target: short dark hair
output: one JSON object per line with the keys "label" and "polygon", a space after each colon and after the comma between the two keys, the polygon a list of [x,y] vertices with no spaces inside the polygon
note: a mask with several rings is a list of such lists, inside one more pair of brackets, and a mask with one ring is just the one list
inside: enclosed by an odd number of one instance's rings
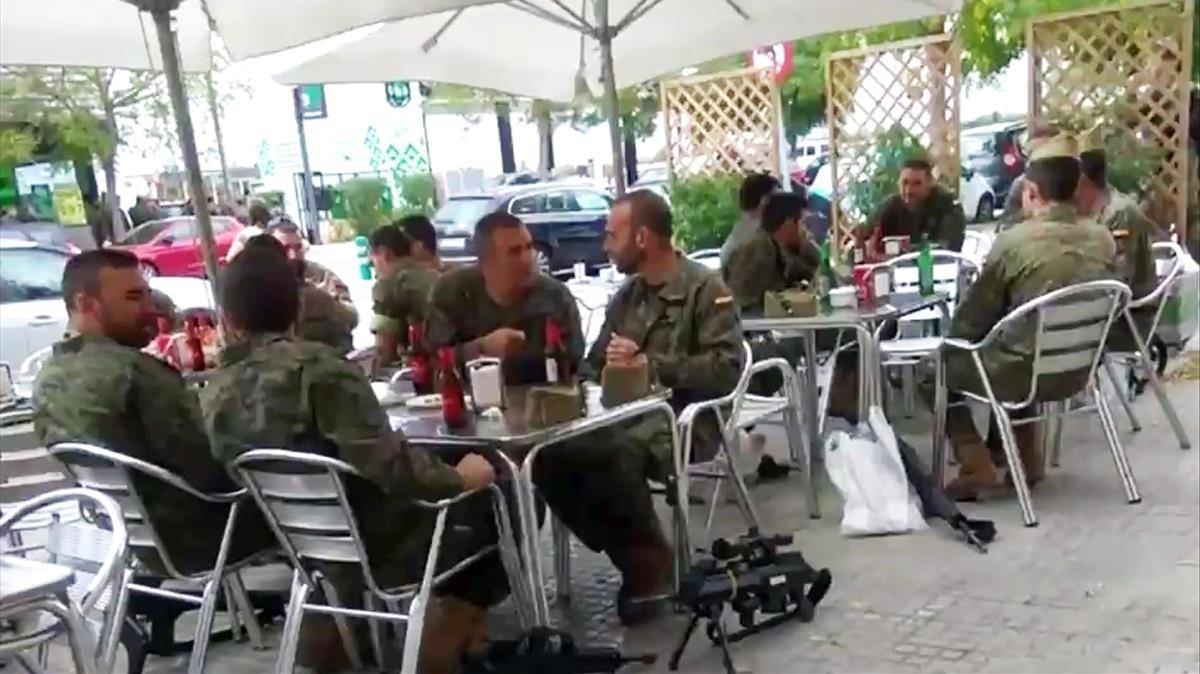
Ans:
{"label": "short dark hair", "polygon": [[432,254],[437,254],[437,231],[428,217],[420,214],[414,214],[403,217],[395,223],[408,237],[413,242],[420,242]]}
{"label": "short dark hair", "polygon": [[1086,176],[1092,183],[1102,187],[1106,186],[1107,182],[1107,168],[1106,153],[1102,148],[1085,151],[1080,154],[1080,168],[1082,175]]}
{"label": "short dark hair", "polygon": [[1079,160],[1074,157],[1064,156],[1038,160],[1029,163],[1026,169],[1026,179],[1030,181],[1037,186],[1042,197],[1048,201],[1066,202],[1072,200],[1078,184],[1081,173]]}
{"label": "short dark hair", "polygon": [[763,212],[761,226],[764,231],[772,233],[779,229],[787,219],[801,220],[808,203],[807,195],[803,192],[778,192],[769,196]]}
{"label": "short dark hair", "polygon": [[639,228],[645,228],[662,240],[670,241],[673,234],[673,218],[669,205],[661,196],[650,190],[638,190],[624,194],[614,202],[613,208],[623,204],[628,204],[631,210],[631,220],[634,227]]}
{"label": "short dark hair", "polygon": [[476,223],[473,239],[477,255],[484,255],[490,248],[493,232],[499,229],[514,229],[524,226],[523,222],[514,215],[501,211],[495,211],[484,216]]}
{"label": "short dark hair", "polygon": [[222,277],[222,307],[236,328],[245,330],[252,334],[288,331],[296,321],[299,309],[300,281],[286,258],[264,247],[247,247],[228,265]]}
{"label": "short dark hair", "polygon": [[301,231],[298,225],[285,216],[276,219],[269,224],[267,228],[268,232],[272,234],[281,233],[301,235]]}
{"label": "short dark hair", "polygon": [[249,206],[248,213],[248,217],[251,225],[256,225],[265,227],[269,222],[271,218],[271,214],[269,209],[265,204],[256,201]]}
{"label": "short dark hair", "polygon": [[768,173],[752,173],[745,177],[739,190],[739,206],[742,211],[750,211],[756,209],[768,195],[780,188],[780,182],[772,175]]}
{"label": "short dark hair", "polygon": [[124,269],[137,268],[140,263],[136,255],[127,251],[108,248],[102,248],[80,253],[68,260],[63,271],[62,290],[64,301],[69,312],[73,310],[73,299],[80,293],[95,295],[100,291],[100,270],[104,268]]}
{"label": "short dark hair", "polygon": [[905,159],[902,165],[902,169],[918,170],[922,171],[931,176],[932,176],[932,165],[927,159],[919,157],[912,157]]}
{"label": "short dark hair", "polygon": [[273,236],[269,234],[258,234],[246,240],[242,249],[243,251],[254,250],[264,250],[274,252],[278,254],[285,259],[287,258],[287,252],[283,245]]}
{"label": "short dark hair", "polygon": [[409,238],[397,225],[386,225],[376,229],[371,235],[369,241],[370,250],[386,249],[398,257],[407,257],[411,252],[411,243]]}

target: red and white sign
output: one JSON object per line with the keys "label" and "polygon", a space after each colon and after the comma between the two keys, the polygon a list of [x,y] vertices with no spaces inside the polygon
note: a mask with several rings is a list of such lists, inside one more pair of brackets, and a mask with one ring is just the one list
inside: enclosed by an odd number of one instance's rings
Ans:
{"label": "red and white sign", "polygon": [[772,70],[776,84],[781,85],[792,73],[794,66],[794,54],[791,41],[758,48],[749,53],[749,62],[755,68],[768,67]]}

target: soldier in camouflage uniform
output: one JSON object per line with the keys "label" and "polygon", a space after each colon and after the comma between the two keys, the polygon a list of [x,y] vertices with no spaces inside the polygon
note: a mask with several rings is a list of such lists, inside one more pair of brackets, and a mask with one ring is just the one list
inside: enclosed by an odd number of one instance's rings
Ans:
{"label": "soldier in camouflage uniform", "polygon": [[934,182],[931,163],[923,159],[914,158],[904,161],[899,180],[899,192],[890,197],[881,204],[858,233],[860,237],[867,238],[873,236],[876,228],[882,228],[882,236],[909,236],[914,244],[919,240],[926,239],[951,251],[961,251],[966,229],[965,217],[960,202],[949,192]]}
{"label": "soldier in camouflage uniform", "polygon": [[[433,526],[433,515],[412,505],[412,499],[435,501],[492,484],[495,476],[491,465],[479,455],[468,454],[453,467],[408,444],[399,433],[394,432],[362,372],[327,346],[291,337],[299,306],[299,285],[287,261],[274,252],[247,247],[225,273],[222,302],[231,340],[222,355],[222,364],[201,394],[204,422],[218,457],[227,463],[246,451],[261,447],[277,447],[335,457],[354,466],[363,479],[349,482],[349,497],[378,582],[386,588],[420,580]],[[455,671],[450,665],[483,634],[486,609],[508,595],[508,585],[497,554],[493,553],[438,587],[442,610],[427,620],[422,671]],[[452,509],[438,563],[445,569],[497,540],[490,502],[485,492]],[[331,619],[316,616],[306,619],[302,641],[315,658],[341,653]],[[363,595],[357,569],[326,568],[343,601],[351,604]],[[330,667],[328,659],[315,666]]]}
{"label": "soldier in camouflage uniform", "polygon": [[[162,361],[140,351],[154,334],[155,312],[147,285],[139,272],[137,257],[111,248],[80,253],[68,262],[63,276],[63,292],[70,318],[70,335],[54,346],[53,354],[38,373],[33,394],[35,434],[44,447],[67,441],[93,444],[165,468],[204,493],[227,493],[238,488],[214,457],[203,429],[196,393],[188,388],[178,372]],[[196,500],[164,484],[135,472],[132,477],[151,521],[179,572],[193,573],[213,568],[227,518],[228,506]],[[274,540],[255,509],[242,509],[228,558],[231,563],[274,546]],[[139,557],[146,566],[159,573],[164,571],[156,554]]]}
{"label": "soldier in camouflage uniform", "polygon": [[345,356],[353,347],[352,331],[358,321],[358,316],[346,284],[331,271],[316,263],[305,259],[304,241],[297,226],[285,218],[271,224],[268,231],[281,243],[304,283],[302,290],[302,311],[296,330],[301,338],[326,344]]}
{"label": "soldier in camouflage uniform", "polygon": [[733,226],[728,237],[720,247],[720,263],[723,268],[728,264],[730,256],[735,249],[754,237],[760,228],[760,224],[768,197],[780,188],[779,180],[768,173],[753,173],[746,176],[739,190],[738,198],[741,217]]}
{"label": "soldier in camouflage uniform", "polygon": [[[1058,289],[1083,282],[1116,278],[1115,243],[1106,229],[1092,222],[1078,220],[1073,200],[1080,173],[1075,139],[1059,136],[1039,143],[1032,153],[1024,188],[1024,208],[1032,217],[998,236],[978,277],[956,310],[948,336],[974,342],[982,339],[1005,315],[1021,304]],[[975,497],[997,485],[996,467],[966,408],[959,405],[948,410],[947,431],[960,463],[959,475],[948,487],[947,492],[958,499]],[[1031,379],[1033,324],[1021,332],[1015,331],[1004,338],[1002,346],[981,353],[992,388],[1000,400],[1022,400],[1028,393]],[[1044,476],[1044,459],[1037,441],[1037,427],[1031,423],[1013,427],[1028,483],[1034,484]],[[947,379],[950,390],[967,390],[982,394],[982,386],[969,354],[952,350],[947,357]],[[1083,388],[1085,372],[1067,373],[1039,381],[1038,395],[1057,400]],[[998,433],[992,432],[988,443],[993,451],[1000,449]],[[1011,414],[1015,419],[1028,415],[1027,411]]]}
{"label": "soldier in camouflage uniform", "polygon": [[761,315],[763,308],[763,296],[768,291],[779,291],[800,286],[802,282],[811,281],[819,264],[820,252],[809,237],[803,222],[807,200],[804,194],[778,193],[770,196],[764,209],[760,229],[745,242],[731,251],[728,262],[721,266],[722,275],[743,315]]}
{"label": "soldier in camouflage uniform", "polygon": [[[1075,204],[1081,216],[1094,219],[1111,233],[1117,245],[1117,267],[1122,279],[1131,288],[1133,300],[1144,296],[1154,291],[1158,281],[1151,243],[1162,238],[1158,226],[1141,212],[1135,200],[1111,187],[1107,180],[1107,164],[1105,150],[1091,144],[1091,138],[1087,136],[1080,139],[1081,178],[1075,196]],[[1118,320],[1113,327],[1108,345],[1111,350],[1132,351],[1137,348],[1124,320]],[[1155,307],[1146,307],[1134,313],[1134,319],[1145,338],[1150,338],[1148,332],[1153,319]]]}
{"label": "soldier in camouflage uniform", "polygon": [[372,330],[376,338],[376,367],[398,362],[401,351],[412,346],[409,342],[409,325],[423,323],[427,310],[429,295],[440,274],[435,268],[428,268],[415,259],[411,250],[411,241],[398,224],[382,227],[372,234],[370,241],[370,256],[377,273],[377,280],[372,290],[373,304]]}

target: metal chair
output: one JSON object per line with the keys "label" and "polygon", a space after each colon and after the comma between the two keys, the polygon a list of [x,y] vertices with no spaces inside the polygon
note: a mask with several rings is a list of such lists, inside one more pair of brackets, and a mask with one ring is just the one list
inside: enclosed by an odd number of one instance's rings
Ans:
{"label": "metal chair", "polygon": [[[0,635],[0,655],[12,654],[28,672],[35,673],[45,670],[48,643],[64,631],[70,645],[77,672],[95,672],[108,674],[112,671],[121,630],[125,617],[131,572],[127,565],[127,533],[119,505],[105,494],[89,489],[72,488],[49,492],[27,501],[0,519],[0,538],[7,538],[32,516],[49,525],[45,546],[29,546],[21,550],[22,556],[40,548],[50,555],[49,563],[72,568],[76,572],[74,584],[64,597],[43,597],[25,602],[3,617],[16,625],[14,632]],[[52,513],[48,522],[43,518],[44,512],[66,502],[88,507],[92,513],[101,515],[109,529],[95,555],[88,554],[85,560],[73,554],[68,538],[54,528],[62,526]],[[25,653],[32,648],[39,649],[37,660],[31,660]],[[93,620],[99,625],[93,633],[88,620]]]}
{"label": "metal chair", "polygon": [[700,263],[711,269],[719,269],[721,264],[719,248],[710,248],[693,251],[688,253],[687,257],[692,260]]}
{"label": "metal chair", "polygon": [[45,347],[36,351],[24,359],[20,366],[18,377],[19,381],[31,380],[35,378],[44,364],[49,360],[53,352],[53,347]]}
{"label": "metal chair", "polygon": [[[979,266],[972,257],[951,251],[935,250],[931,252],[933,259],[934,291],[947,294],[947,302],[939,308],[917,312],[902,319],[897,327],[897,336],[892,339],[879,339],[881,368],[900,368],[902,376],[901,384],[904,414],[911,418],[915,405],[915,371],[921,361],[937,351],[942,343],[939,335],[945,334],[954,307],[962,295],[978,275]],[[916,293],[919,289],[918,253],[909,253],[883,263],[890,271],[892,292]],[[921,326],[920,336],[904,335],[908,326]],[[937,328],[930,336],[927,326],[936,322]]]}
{"label": "metal chair", "polygon": [[[471,491],[435,503],[413,500],[419,508],[437,512],[422,579],[417,583],[385,588],[376,582],[353,510],[349,504],[344,477],[360,475],[352,466],[339,460],[310,453],[273,449],[255,449],[235,458],[232,467],[249,490],[295,570],[276,668],[278,674],[292,673],[302,617],[306,611],[333,616],[354,670],[363,670],[362,660],[346,618],[358,618],[370,620],[372,646],[379,663],[383,662],[383,635],[378,622],[405,623],[401,671],[406,674],[416,673],[424,619],[432,588],[498,548],[510,575],[516,555],[505,502],[496,484],[487,488],[493,496],[500,543],[481,550],[438,575],[436,569],[448,508],[484,490]],[[363,610],[343,607],[336,591],[312,562],[358,564],[366,585]],[[324,592],[324,604],[309,603],[310,594],[318,588]],[[400,613],[400,602],[408,602],[408,614]]]}
{"label": "metal chair", "polygon": [[994,241],[994,235],[968,230],[965,233],[961,253],[975,262],[977,266],[981,266],[986,258]]}
{"label": "metal chair", "polygon": [[[124,522],[129,531],[129,546],[136,554],[139,550],[159,556],[168,579],[202,588],[201,596],[132,582],[128,586],[135,592],[196,605],[199,611],[188,669],[189,674],[200,674],[204,669],[214,616],[221,590],[225,591],[229,615],[237,633],[243,624],[254,647],[263,648],[262,634],[239,574],[240,568],[255,560],[253,556],[230,563],[227,558],[240,504],[246,493],[245,489],[225,494],[207,494],[197,490],[180,477],[160,467],[108,449],[81,443],[59,443],[49,448],[50,453],[61,461],[80,486],[107,494],[120,505]],[[133,471],[168,485],[192,498],[208,503],[228,505],[229,512],[211,569],[191,574],[180,572],[151,520],[145,515],[147,511],[131,477]]]}
{"label": "metal chair", "polygon": [[[982,340],[974,343],[947,337],[937,357],[933,464],[939,480],[945,464],[945,422],[947,403],[944,358],[948,351],[956,350],[970,354],[984,391],[983,395],[964,390],[958,392],[969,399],[988,404],[1000,430],[1005,455],[1026,526],[1036,526],[1037,522],[1013,432],[1013,426],[1085,411],[1096,411],[1129,502],[1138,503],[1141,499],[1106,399],[1099,387],[1098,373],[1110,327],[1118,312],[1122,311],[1130,296],[1130,289],[1119,281],[1101,280],[1074,285],[1051,292],[1017,307],[995,325]],[[1027,395],[1019,400],[999,400],[980,356],[985,350],[1004,348],[1003,339],[1010,330],[1024,328],[1031,324],[1035,329],[1032,347],[1030,387]],[[1071,409],[1067,404],[1078,391],[1071,392],[1061,400],[1048,400],[1038,392],[1041,380],[1086,370],[1086,388],[1094,403]],[[1040,406],[1037,415],[1013,421],[1008,412],[1036,404]]]}
{"label": "metal chair", "polygon": [[[1136,432],[1141,430],[1141,425],[1132,407],[1130,398],[1117,375],[1114,365],[1118,363],[1128,368],[1142,366],[1163,412],[1171,426],[1182,449],[1188,449],[1191,445],[1187,434],[1148,357],[1149,352],[1145,341],[1157,332],[1166,304],[1165,299],[1177,284],[1184,270],[1184,259],[1187,254],[1178,244],[1171,242],[1152,243],[1152,250],[1163,262],[1164,271],[1159,276],[1159,283],[1151,293],[1127,303],[1123,312],[1123,318],[1138,350],[1131,352],[1108,352],[1103,363],[1105,371],[1117,392],[1117,398],[1129,419],[1132,429]],[[1153,306],[1154,312],[1146,334],[1142,335],[1133,319],[1132,311]],[[1056,427],[1051,452],[1052,465],[1058,466],[1060,448],[1060,438]]]}
{"label": "metal chair", "polygon": [[[812,473],[812,458],[806,449],[802,449],[804,435],[800,420],[801,399],[800,386],[795,369],[783,358],[771,358],[754,362],[749,344],[743,342],[743,369],[737,385],[727,396],[688,405],[679,416],[683,463],[679,478],[684,482],[680,491],[686,495],[689,477],[712,479],[715,483],[705,526],[705,539],[709,536],[722,482],[727,479],[732,481],[740,508],[749,525],[759,527],[759,519],[744,482],[737,470],[733,454],[740,446],[740,431],[772,420],[781,415],[789,446],[789,457],[804,473],[806,496],[811,518],[820,518],[820,511]],[[706,412],[715,413],[723,437],[717,453],[724,463],[724,467],[712,461],[707,465],[691,465],[694,428],[697,417]],[[783,378],[782,395],[762,396],[749,393],[748,388],[754,375],[773,370],[779,372]]]}

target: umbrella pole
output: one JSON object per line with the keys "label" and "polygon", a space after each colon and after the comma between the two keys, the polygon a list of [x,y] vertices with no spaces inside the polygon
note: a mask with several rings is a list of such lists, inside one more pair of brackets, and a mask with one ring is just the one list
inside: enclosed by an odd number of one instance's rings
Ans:
{"label": "umbrella pole", "polygon": [[613,163],[612,167],[615,189],[618,196],[624,195],[626,186],[624,164],[622,156],[623,142],[620,125],[620,108],[616,85],[612,49],[612,41],[615,31],[609,25],[608,0],[595,0],[596,4],[595,8],[599,24],[597,31],[601,49],[602,67],[602,75],[604,82],[604,97],[608,115],[608,123]]}
{"label": "umbrella pole", "polygon": [[317,210],[313,177],[310,164],[305,130],[304,113],[301,97],[300,87],[293,87],[293,99],[299,146],[302,161],[304,197],[305,201],[304,208],[306,215],[304,219],[311,243],[316,244],[321,243],[319,231],[319,216]]}
{"label": "umbrella pole", "polygon": [[195,143],[194,132],[181,75],[181,69],[175,34],[171,26],[170,10],[164,5],[154,6],[151,12],[155,25],[162,56],[163,69],[175,118],[197,224],[205,270],[213,288],[214,296],[220,299],[218,268],[216,256],[216,245]]}

